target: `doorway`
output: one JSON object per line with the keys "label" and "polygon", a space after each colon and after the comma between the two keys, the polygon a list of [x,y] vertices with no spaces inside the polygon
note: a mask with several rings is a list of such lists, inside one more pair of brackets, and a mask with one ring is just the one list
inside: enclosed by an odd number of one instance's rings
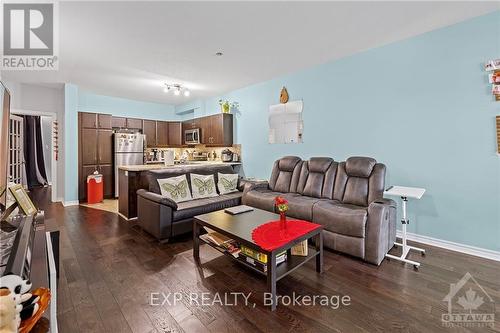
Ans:
{"label": "doorway", "polygon": [[[47,174],[50,174],[49,186],[51,184],[51,202],[57,202],[61,200],[57,198],[58,188],[57,174],[58,152],[58,142],[57,113],[53,112],[45,112],[28,110],[18,109],[11,110],[11,114],[16,116],[22,119],[22,116],[39,116],[46,122],[51,123],[50,134],[50,140],[47,140],[47,133],[41,135],[46,137],[44,141],[42,138],[44,152],[50,152],[48,155],[44,154],[46,159],[47,159],[51,162],[46,164],[48,167],[50,164],[50,173],[47,169]],[[23,180],[26,181],[26,176]],[[22,169],[25,170],[24,165]]]}

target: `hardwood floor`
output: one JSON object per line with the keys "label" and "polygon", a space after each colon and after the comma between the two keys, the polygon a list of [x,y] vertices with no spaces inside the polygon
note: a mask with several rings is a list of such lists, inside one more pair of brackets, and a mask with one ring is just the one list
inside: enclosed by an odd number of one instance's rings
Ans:
{"label": "hardwood floor", "polygon": [[[109,212],[78,206],[64,208],[61,204],[48,204],[48,190],[33,193],[48,218],[56,220],[61,232],[60,275],[57,307],[60,332],[265,332],[470,332],[500,331],[500,305],[496,309],[494,327],[447,328],[442,326],[441,317],[449,309],[443,299],[450,292],[450,283],[456,283],[469,271],[495,303],[500,304],[500,263],[424,245],[428,255],[413,254],[412,257],[423,263],[418,271],[395,261],[384,261],[380,268],[352,258],[325,250],[324,259],[325,271],[321,276],[315,272],[313,261],[278,282],[278,295],[307,295],[350,296],[350,305],[334,309],[328,306],[287,306],[279,304],[276,313],[263,306],[263,296],[266,286],[266,280],[203,245],[200,252],[203,267],[199,271],[193,261],[190,235],[174,240],[171,244],[160,244],[136,227],[132,227],[117,215]],[[190,293],[206,293],[214,297],[215,293],[251,292],[250,301],[255,307],[241,304],[230,306],[194,304],[189,299]],[[181,292],[183,297],[178,303],[161,306],[150,306],[152,292],[159,293]]]}

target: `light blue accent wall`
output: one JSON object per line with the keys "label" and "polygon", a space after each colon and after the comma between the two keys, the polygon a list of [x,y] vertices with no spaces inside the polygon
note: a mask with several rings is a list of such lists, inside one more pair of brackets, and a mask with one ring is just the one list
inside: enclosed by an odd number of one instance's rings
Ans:
{"label": "light blue accent wall", "polygon": [[77,111],[78,105],[78,86],[71,84],[65,84],[64,91],[64,105],[65,109],[64,120],[64,153],[63,157],[65,162],[64,167],[65,176],[64,179],[64,201],[67,202],[78,200],[78,119]]}
{"label": "light blue accent wall", "polygon": [[153,103],[115,97],[100,95],[85,91],[80,91],[78,97],[78,112],[85,112],[108,113],[117,116],[132,117],[157,120],[180,120],[183,118],[175,113],[175,107],[169,104]]}
{"label": "light blue accent wall", "polygon": [[[240,106],[236,119],[235,142],[241,143],[245,174],[249,176],[269,178],[273,161],[284,155],[296,155],[306,159],[312,156],[330,156],[339,161],[355,155],[370,156],[387,165],[386,185],[403,185],[427,188],[425,196],[419,201],[409,201],[410,221],[409,232],[493,250],[500,251],[500,156],[496,154],[495,127],[495,115],[500,114],[500,102],[494,102],[483,65],[486,60],[500,58],[500,11],[312,68],[207,99],[199,104],[201,115],[219,112],[218,100],[222,98],[239,102]],[[304,99],[304,144],[267,144],[267,119],[269,105],[278,103],[281,86],[286,86],[291,100]]]}

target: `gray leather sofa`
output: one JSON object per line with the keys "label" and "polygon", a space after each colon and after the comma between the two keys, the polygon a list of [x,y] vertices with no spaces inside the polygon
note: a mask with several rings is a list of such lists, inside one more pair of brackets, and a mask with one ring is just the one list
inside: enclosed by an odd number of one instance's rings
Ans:
{"label": "gray leather sofa", "polygon": [[241,203],[274,212],[274,198],[279,195],[287,199],[289,203],[288,216],[307,220],[324,225],[324,245],[329,248],[361,258],[368,262],[379,265],[394,244],[396,236],[396,206],[395,201],[383,198],[386,167],[372,158],[364,157],[352,157],[343,162],[337,163],[332,158],[320,157],[312,158],[308,161],[302,161],[299,157],[289,156],[275,161],[269,183],[246,184]]}
{"label": "gray leather sofa", "polygon": [[148,171],[146,175],[146,184],[148,184],[148,189],[141,189],[137,191],[138,211],[138,224],[146,231],[162,242],[168,241],[169,238],[192,231],[192,218],[197,215],[206,213],[238,205],[241,203],[242,191],[243,184],[240,184],[239,191],[211,198],[197,199],[185,202],[177,203],[165,197],[161,196],[159,185],[157,179],[173,177],[186,174],[189,186],[191,190],[190,173],[201,174],[205,175],[210,174],[214,175],[216,185],[218,181],[217,173],[235,173],[233,169],[230,165],[214,165],[212,166],[189,166]]}

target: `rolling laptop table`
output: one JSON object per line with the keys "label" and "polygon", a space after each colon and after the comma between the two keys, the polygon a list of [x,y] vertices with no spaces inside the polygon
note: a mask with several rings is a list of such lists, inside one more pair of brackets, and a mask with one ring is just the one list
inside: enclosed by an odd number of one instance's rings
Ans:
{"label": "rolling laptop table", "polygon": [[397,186],[392,186],[384,191],[384,195],[393,196],[397,196],[401,198],[402,202],[402,217],[401,221],[402,225],[402,242],[400,243],[395,242],[395,245],[402,247],[402,253],[400,257],[390,254],[386,254],[387,258],[393,259],[410,264],[412,264],[415,268],[419,268],[420,264],[419,262],[413,261],[406,258],[410,250],[414,250],[419,252],[425,255],[425,250],[420,248],[407,245],[407,225],[409,224],[409,220],[407,217],[407,206],[408,198],[419,199],[422,197],[426,189],[409,187]]}

